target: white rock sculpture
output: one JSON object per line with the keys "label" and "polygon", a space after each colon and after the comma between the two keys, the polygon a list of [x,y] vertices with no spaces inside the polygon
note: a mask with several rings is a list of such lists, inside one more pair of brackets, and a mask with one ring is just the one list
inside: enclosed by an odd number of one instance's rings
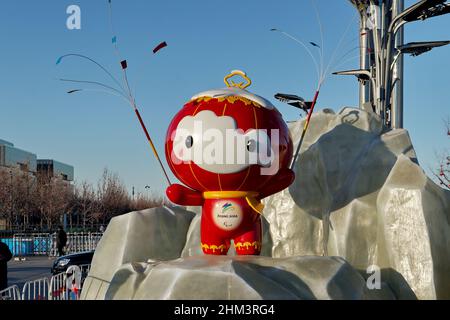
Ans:
{"label": "white rock sculpture", "polygon": [[[396,130],[383,132],[377,116],[358,109],[345,108],[336,115],[328,110],[312,115],[311,130],[307,133],[304,146],[296,166],[296,180],[290,188],[267,199],[264,214],[270,224],[273,246],[272,257],[285,257],[303,255],[331,255],[343,257],[354,267],[364,272],[370,265],[377,265],[382,269],[384,278],[400,299],[411,297],[408,285],[419,299],[450,299],[450,193],[440,188],[430,180],[419,166],[407,130]],[[294,144],[298,141],[303,122],[290,123]]]}
{"label": "white rock sculpture", "polygon": [[294,257],[281,259],[253,256],[233,257],[197,256],[162,262],[155,262],[125,265],[117,271],[106,294],[106,299],[166,299],[189,300],[193,299],[228,300],[295,299],[367,299],[368,290],[365,281],[362,276],[341,258],[331,257]]}
{"label": "white rock sculpture", "polygon": [[180,208],[174,208],[160,207],[115,217],[109,224],[98,245],[94,255],[89,276],[84,283],[81,298],[92,299],[92,294],[98,299],[103,299],[114,275],[123,265],[129,263],[146,261],[151,258],[157,260],[171,260],[179,257],[185,245],[187,231],[195,214]]}
{"label": "white rock sculpture", "polygon": [[[82,299],[239,299],[244,296],[253,299],[440,299],[450,299],[450,192],[445,191],[432,182],[420,168],[407,130],[395,130],[384,132],[377,116],[359,109],[345,108],[337,114],[329,110],[324,110],[313,115],[296,167],[296,180],[291,187],[265,200],[264,221],[264,257],[233,257],[214,257],[204,256],[200,249],[199,232],[200,224],[199,208],[160,208],[128,214],[112,220],[96,251],[92,268],[83,288]],[[381,290],[368,290],[364,279],[370,276],[366,269],[374,265],[381,269]],[[294,145],[299,142],[303,121],[289,123]],[[231,287],[216,286],[214,281]]]}

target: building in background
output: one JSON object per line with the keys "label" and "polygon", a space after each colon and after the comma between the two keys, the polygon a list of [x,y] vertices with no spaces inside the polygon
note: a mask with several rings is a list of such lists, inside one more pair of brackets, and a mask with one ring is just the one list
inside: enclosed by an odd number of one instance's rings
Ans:
{"label": "building in background", "polygon": [[53,177],[58,177],[65,181],[72,182],[74,179],[74,167],[55,160],[41,159],[37,159],[36,154],[16,148],[13,143],[0,139],[0,168],[7,169],[5,170],[19,169],[24,172],[28,172],[33,175],[40,173],[45,173],[50,175]]}
{"label": "building in background", "polygon": [[74,191],[74,167],[55,160],[43,159],[38,159],[36,154],[15,147],[13,143],[0,139],[0,230],[28,230],[32,226],[42,226],[44,220],[48,221],[50,214],[55,215],[57,211],[61,214],[59,223],[63,223],[62,217],[66,215],[65,208]]}
{"label": "building in background", "polygon": [[74,167],[54,160],[44,159],[37,159],[37,173],[44,173],[50,176],[54,177],[58,177],[65,181],[69,181],[70,182],[74,180]]}
{"label": "building in background", "polygon": [[36,173],[37,169],[37,158],[36,154],[16,148],[13,144],[7,141],[0,139],[0,167],[10,169],[17,168],[22,171],[32,173]]}

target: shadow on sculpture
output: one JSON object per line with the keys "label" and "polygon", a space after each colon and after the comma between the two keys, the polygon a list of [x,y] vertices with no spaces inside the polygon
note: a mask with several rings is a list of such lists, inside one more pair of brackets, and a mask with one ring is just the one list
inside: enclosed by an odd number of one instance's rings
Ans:
{"label": "shadow on sculpture", "polygon": [[[378,134],[365,131],[347,123],[342,123],[323,135],[319,139],[300,155],[296,168],[296,181],[290,186],[289,191],[297,206],[302,208],[307,213],[317,218],[322,219],[329,213],[344,207],[355,199],[378,191],[383,185],[390,171],[396,162],[397,156],[389,150]],[[373,165],[382,166],[384,170],[374,170]],[[349,142],[349,137],[355,138]]]}
{"label": "shadow on sculpture", "polygon": [[355,110],[350,112],[343,117],[341,121],[342,124],[346,123],[351,125],[355,123],[360,119],[359,112],[360,111]]}
{"label": "shadow on sculpture", "polygon": [[[362,130],[354,124],[362,121],[360,111],[353,110],[349,112],[340,119],[338,125],[329,131],[321,135],[319,139],[302,152],[295,167],[296,181],[289,187],[289,192],[297,207],[301,208],[306,214],[322,220],[322,228],[323,234],[322,249],[323,255],[328,256],[328,242],[330,234],[334,229],[332,223],[334,214],[341,209],[346,207],[357,199],[376,194],[383,186],[398,158],[398,154],[407,154],[416,157],[409,142],[409,147],[398,149],[399,142],[409,141],[409,137],[405,131],[390,132],[382,134],[376,129]],[[375,201],[376,197],[371,201]]]}
{"label": "shadow on sculpture", "polygon": [[[266,267],[247,262],[243,263],[237,260],[232,262],[235,273],[243,279],[246,279],[246,283],[254,289],[264,300],[281,299],[286,299],[293,300],[297,299],[306,300],[315,300],[316,298],[308,285],[301,280],[298,276],[288,271],[272,267]],[[267,284],[268,280],[272,285],[268,291]],[[265,281],[259,281],[262,277]],[[280,286],[281,282],[284,286]]]}
{"label": "shadow on sculpture", "polygon": [[[416,295],[406,280],[400,273],[395,270],[391,268],[385,268],[381,270],[381,276],[380,276],[382,284],[386,285],[390,291],[395,297],[396,300],[418,300]],[[362,270],[359,269],[357,270],[360,274],[364,278],[366,282],[371,275],[365,271],[367,270]],[[371,289],[375,292],[381,289]]]}

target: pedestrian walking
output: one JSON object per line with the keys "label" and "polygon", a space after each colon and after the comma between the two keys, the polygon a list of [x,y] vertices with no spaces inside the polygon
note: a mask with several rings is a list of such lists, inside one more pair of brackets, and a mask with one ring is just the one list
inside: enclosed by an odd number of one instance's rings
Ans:
{"label": "pedestrian walking", "polygon": [[59,226],[58,229],[56,236],[56,244],[58,252],[58,256],[62,256],[65,254],[64,251],[64,247],[66,246],[67,242],[67,235],[62,226]]}
{"label": "pedestrian walking", "polygon": [[0,242],[0,291],[5,289],[8,287],[7,266],[7,262],[12,259],[12,254],[9,248],[6,244],[1,241]]}

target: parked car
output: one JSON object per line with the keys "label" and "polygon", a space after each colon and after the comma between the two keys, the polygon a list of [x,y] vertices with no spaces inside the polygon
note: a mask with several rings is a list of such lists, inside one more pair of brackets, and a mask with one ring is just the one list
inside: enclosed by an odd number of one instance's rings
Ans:
{"label": "parked car", "polygon": [[71,254],[59,257],[55,260],[51,269],[52,274],[55,275],[64,272],[71,266],[76,265],[78,266],[83,265],[87,265],[91,264],[94,253],[94,251]]}

